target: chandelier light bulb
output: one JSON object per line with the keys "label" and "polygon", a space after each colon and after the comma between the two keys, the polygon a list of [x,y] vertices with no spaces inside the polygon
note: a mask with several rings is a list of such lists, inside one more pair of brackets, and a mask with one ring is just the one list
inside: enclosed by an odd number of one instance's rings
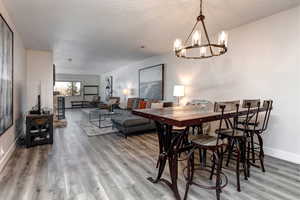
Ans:
{"label": "chandelier light bulb", "polygon": [[221,31],[219,35],[219,40],[218,41],[219,45],[225,45],[227,48],[228,36],[227,32],[223,31]]}
{"label": "chandelier light bulb", "polygon": [[196,30],[193,35],[192,40],[192,44],[193,46],[200,45],[201,45],[201,34],[199,34],[198,30]]}
{"label": "chandelier light bulb", "polygon": [[186,49],[182,49],[180,52],[180,56],[182,57],[186,57]]}
{"label": "chandelier light bulb", "polygon": [[206,55],[206,47],[201,47],[200,50],[200,57],[205,57]]}
{"label": "chandelier light bulb", "polygon": [[176,39],[174,42],[174,51],[177,51],[181,49],[182,47],[182,41],[180,39]]}

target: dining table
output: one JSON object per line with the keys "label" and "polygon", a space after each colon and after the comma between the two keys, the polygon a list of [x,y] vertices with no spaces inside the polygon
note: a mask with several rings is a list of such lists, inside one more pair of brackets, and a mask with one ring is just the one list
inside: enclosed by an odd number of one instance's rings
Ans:
{"label": "dining table", "polygon": [[[178,188],[177,182],[178,176],[178,162],[180,153],[190,150],[188,145],[182,145],[186,139],[188,131],[182,131],[182,134],[173,131],[173,126],[180,127],[191,127],[200,126],[204,123],[209,122],[220,120],[221,116],[221,112],[216,112],[212,109],[206,110],[201,106],[193,105],[191,106],[183,106],[163,108],[153,109],[137,109],[132,111],[133,114],[146,118],[154,121],[156,125],[158,140],[159,155],[157,164],[158,172],[156,178],[148,177],[147,179],[153,183],[163,182],[169,186],[173,192],[176,200],[180,200],[181,198]],[[242,116],[247,115],[248,109],[242,107],[238,112],[238,113],[234,110],[224,112],[223,118],[227,120],[231,119],[237,116]],[[163,173],[165,169],[167,161],[169,166],[170,176],[169,180],[162,178]],[[266,110],[266,108],[263,107],[259,108],[250,108],[250,114],[254,114],[256,112],[262,112]],[[189,130],[187,128],[183,130]]]}

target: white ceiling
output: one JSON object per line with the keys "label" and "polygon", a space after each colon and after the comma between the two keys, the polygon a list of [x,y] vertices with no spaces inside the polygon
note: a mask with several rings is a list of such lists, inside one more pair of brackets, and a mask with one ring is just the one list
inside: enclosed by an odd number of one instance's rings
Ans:
{"label": "white ceiling", "polygon": [[[199,0],[4,0],[5,5],[11,13],[23,40],[26,48],[41,50],[53,50],[55,63],[59,71],[64,69],[70,71],[83,70],[89,73],[96,71],[104,72],[149,57],[169,52],[172,48],[173,40],[178,37],[184,38],[191,29],[195,18],[199,11]],[[300,0],[204,0],[204,11],[209,32],[216,33],[223,29],[230,29],[293,7],[300,4]],[[68,62],[68,58],[73,58],[72,62]],[[139,47],[145,45],[144,50]]]}

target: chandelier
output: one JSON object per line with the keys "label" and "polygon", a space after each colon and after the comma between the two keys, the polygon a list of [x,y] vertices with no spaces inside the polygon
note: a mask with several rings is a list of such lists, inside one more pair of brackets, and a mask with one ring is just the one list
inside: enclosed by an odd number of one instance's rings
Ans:
{"label": "chandelier", "polygon": [[[200,0],[200,13],[196,20],[196,22],[192,30],[188,36],[184,43],[183,44],[181,39],[176,39],[174,42],[174,51],[176,56],[181,58],[192,59],[201,59],[208,58],[216,56],[219,56],[226,53],[227,52],[227,48],[228,34],[224,31],[219,32],[218,42],[217,44],[211,43],[204,21],[205,20],[205,16],[203,15],[202,6],[202,0]],[[202,37],[201,30],[197,30],[197,28],[200,23],[202,26],[203,31],[205,35],[206,43],[202,44]],[[191,38],[191,43],[190,41]]]}

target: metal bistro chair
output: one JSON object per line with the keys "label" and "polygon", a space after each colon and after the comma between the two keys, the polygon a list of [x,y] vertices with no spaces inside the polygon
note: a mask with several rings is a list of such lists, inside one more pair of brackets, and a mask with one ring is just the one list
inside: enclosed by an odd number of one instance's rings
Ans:
{"label": "metal bistro chair", "polygon": [[[231,159],[234,154],[236,158],[236,170],[235,168],[237,183],[237,189],[239,192],[241,191],[240,186],[240,170],[244,170],[243,171],[245,180],[247,180],[248,174],[248,168],[247,170],[248,163],[247,152],[246,154],[247,148],[248,135],[247,132],[247,124],[250,118],[250,112],[251,106],[249,102],[247,105],[247,114],[245,118],[245,124],[242,126],[245,128],[238,128],[239,108],[240,104],[239,106],[238,102],[235,106],[235,111],[236,109],[235,115],[232,122],[228,120],[228,124],[230,124],[231,128],[225,128],[217,129],[216,132],[222,139],[227,139],[228,141],[228,146],[227,150],[228,154],[226,165],[227,166],[228,166]],[[217,109],[224,104],[222,103],[224,102],[216,102],[215,107]],[[240,169],[240,168],[241,163],[243,167],[244,168]]]}
{"label": "metal bistro chair", "polygon": [[[255,124],[260,124],[256,126],[247,126],[248,130],[246,131],[250,133],[251,138],[257,137],[258,143],[253,143],[252,139],[248,144],[248,158],[251,151],[256,156],[252,159],[249,159],[248,164],[248,176],[250,176],[250,165],[252,165],[256,167],[260,167],[255,164],[256,159],[260,161],[260,166],[263,172],[265,172],[264,161],[264,157],[263,140],[262,136],[263,134],[267,129],[272,108],[273,104],[273,100],[265,100],[263,103],[263,107],[261,108],[265,109],[265,112],[263,118],[262,123],[258,123],[259,121],[259,113],[260,105],[258,105],[258,110],[255,117]],[[258,158],[256,158],[256,157],[258,153]],[[251,146],[250,144],[251,141]]]}
{"label": "metal bistro chair", "polygon": [[[242,103],[242,108],[247,108],[250,103],[250,108],[256,108],[261,101],[260,99],[244,99]],[[252,163],[255,163],[255,154],[254,139],[253,135],[250,135],[251,155]],[[248,126],[257,126],[259,125],[259,121],[255,122],[255,119],[253,118],[255,114],[254,112],[254,114],[250,114],[248,124]],[[240,116],[238,119],[238,124],[242,126],[242,130],[246,122],[246,117],[244,116]],[[249,158],[250,160],[250,157]]]}
{"label": "metal bistro chair", "polygon": [[[248,108],[249,103],[250,104],[250,108],[254,108],[257,107],[258,103],[262,101],[259,99],[244,99],[242,103],[242,108]],[[253,118],[254,114],[251,114],[250,117],[250,122],[249,120],[248,125],[256,125],[256,126],[259,124],[254,124],[254,120]],[[238,122],[240,124],[244,124],[245,122],[245,116],[240,116]],[[258,121],[257,123],[259,123]]]}
{"label": "metal bistro chair", "polygon": [[[217,200],[219,200],[221,191],[228,183],[228,180],[226,176],[222,171],[223,153],[227,145],[217,134],[217,137],[206,135],[199,135],[198,139],[191,140],[192,149],[189,151],[187,159],[187,166],[184,170],[185,177],[187,181],[185,193],[184,198],[186,200],[187,198],[189,189],[191,185],[194,185],[204,189],[216,190],[216,194]],[[210,170],[205,167],[195,168],[194,153],[198,149],[206,150],[212,152],[212,165]],[[211,181],[214,175],[216,178],[216,183],[212,186],[208,186],[202,185],[194,181],[194,170],[205,170],[209,171],[210,175],[210,179]],[[221,105],[221,114],[219,126],[219,129],[221,129],[224,118],[224,113],[225,105]]]}

